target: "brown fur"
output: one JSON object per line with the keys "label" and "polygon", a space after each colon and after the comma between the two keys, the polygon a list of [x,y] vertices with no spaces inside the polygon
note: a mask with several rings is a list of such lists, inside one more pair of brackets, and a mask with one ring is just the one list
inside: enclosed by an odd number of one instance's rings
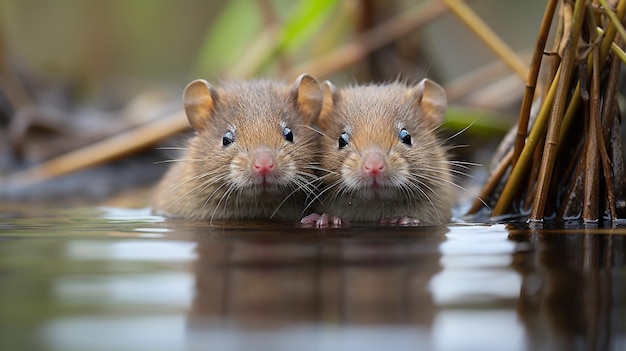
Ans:
{"label": "brown fur", "polygon": [[[218,88],[200,80],[191,83],[185,90],[185,107],[190,123],[197,133],[188,142],[183,157],[177,160],[158,186],[153,203],[154,212],[165,216],[198,219],[253,219],[274,218],[284,220],[298,220],[313,195],[315,177],[312,169],[317,133],[309,127],[316,122],[322,104],[322,92],[319,83],[311,76],[303,75],[291,87],[279,82],[268,80],[227,83]],[[268,180],[271,185],[265,188],[258,185],[252,170],[252,155],[259,150],[270,152],[275,157],[276,171]],[[234,136],[234,142],[227,146],[223,146],[223,137],[229,130]],[[293,133],[293,143],[286,140],[283,134],[283,127],[289,127]]]}
{"label": "brown fur", "polygon": [[[323,183],[319,206],[314,210],[354,221],[377,221],[387,218],[408,217],[416,219],[423,223],[444,223],[450,220],[453,195],[453,186],[446,150],[436,136],[436,130],[442,121],[446,104],[445,92],[435,82],[424,80],[412,88],[400,83],[351,87],[337,90],[327,81],[324,85],[324,102],[319,122],[324,135],[321,145],[320,167],[324,170],[321,176]],[[364,185],[368,181],[361,171],[364,153],[372,150],[383,154],[387,168],[387,180],[386,185],[375,190]],[[408,131],[412,139],[412,145],[403,144],[398,134],[403,127]],[[338,139],[343,132],[348,132],[349,140],[347,147],[339,148]]]}

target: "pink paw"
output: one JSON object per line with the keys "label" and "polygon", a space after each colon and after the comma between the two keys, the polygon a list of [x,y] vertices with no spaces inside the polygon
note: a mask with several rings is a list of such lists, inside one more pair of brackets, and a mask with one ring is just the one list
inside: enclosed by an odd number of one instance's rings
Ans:
{"label": "pink paw", "polygon": [[336,228],[348,226],[350,224],[349,220],[345,219],[335,216],[331,216],[325,213],[323,214],[312,213],[312,214],[306,216],[301,219],[301,224],[305,226],[314,226],[320,228],[325,228],[329,227]]}
{"label": "pink paw", "polygon": [[411,226],[422,224],[420,223],[422,222],[418,219],[405,216],[404,217],[400,217],[384,218],[380,220],[380,224],[387,225]]}

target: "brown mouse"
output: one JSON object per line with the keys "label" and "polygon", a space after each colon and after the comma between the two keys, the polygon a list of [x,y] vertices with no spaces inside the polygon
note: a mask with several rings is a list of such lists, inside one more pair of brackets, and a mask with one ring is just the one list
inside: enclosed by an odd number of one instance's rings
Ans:
{"label": "brown mouse", "polygon": [[323,134],[320,147],[321,190],[318,196],[319,204],[315,206],[316,213],[304,217],[300,222],[305,225],[328,226],[340,226],[351,221],[406,225],[423,223],[442,224],[450,220],[454,185],[446,148],[435,134],[443,120],[447,103],[445,91],[436,83],[429,79],[425,79],[412,87],[399,82],[380,85],[355,86],[337,90],[329,81],[323,83],[324,103],[318,122]]}
{"label": "brown mouse", "polygon": [[184,90],[184,106],[189,122],[196,133],[188,142],[182,157],[176,159],[158,186],[153,203],[153,212],[170,217],[213,220],[234,219],[261,219],[298,220],[313,196],[316,178],[313,167],[318,134],[311,126],[317,121],[322,105],[322,88],[316,79],[303,73],[291,86],[272,80],[263,80],[225,83],[217,88],[204,80],[194,80]]}

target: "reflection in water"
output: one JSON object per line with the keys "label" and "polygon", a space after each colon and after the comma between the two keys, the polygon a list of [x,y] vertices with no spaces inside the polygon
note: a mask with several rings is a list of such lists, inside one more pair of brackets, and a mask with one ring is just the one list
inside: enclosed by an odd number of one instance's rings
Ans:
{"label": "reflection in water", "polygon": [[435,315],[435,308],[428,284],[431,278],[441,270],[439,245],[444,239],[445,227],[417,228],[379,228],[385,231],[374,234],[349,232],[343,236],[340,230],[324,234],[311,230],[298,233],[251,233],[247,235],[196,233],[198,258],[194,266],[196,292],[189,320],[189,327],[199,332],[207,328],[223,327],[255,330],[298,325],[361,326],[408,325],[430,328]]}
{"label": "reflection in water", "polygon": [[510,238],[518,242],[521,249],[515,253],[513,267],[524,276],[518,304],[518,313],[528,331],[529,350],[626,350],[626,280],[624,255],[626,251],[625,235],[597,234],[593,235],[583,230],[553,231],[520,230],[510,229]]}
{"label": "reflection in water", "polygon": [[80,212],[5,216],[0,223],[0,350],[42,350],[61,351],[84,350],[274,350],[572,350],[581,349],[626,350],[626,245],[624,228],[591,230],[531,230],[500,225],[453,225],[446,227],[393,228],[376,226],[354,227],[344,230],[304,230],[288,224],[248,223],[227,224],[166,220],[149,215],[148,211],[120,211],[105,209],[106,213]]}

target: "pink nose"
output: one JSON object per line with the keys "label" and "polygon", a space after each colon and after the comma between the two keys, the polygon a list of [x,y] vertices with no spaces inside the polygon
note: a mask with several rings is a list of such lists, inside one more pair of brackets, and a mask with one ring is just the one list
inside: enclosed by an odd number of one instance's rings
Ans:
{"label": "pink nose", "polygon": [[386,165],[384,156],[379,152],[369,152],[364,155],[363,162],[363,172],[367,175],[371,176],[375,176],[381,173],[384,173],[386,169]]}
{"label": "pink nose", "polygon": [[270,152],[266,151],[260,151],[254,154],[253,170],[256,174],[261,175],[265,175],[269,174],[273,172],[275,168],[275,161],[273,156]]}

